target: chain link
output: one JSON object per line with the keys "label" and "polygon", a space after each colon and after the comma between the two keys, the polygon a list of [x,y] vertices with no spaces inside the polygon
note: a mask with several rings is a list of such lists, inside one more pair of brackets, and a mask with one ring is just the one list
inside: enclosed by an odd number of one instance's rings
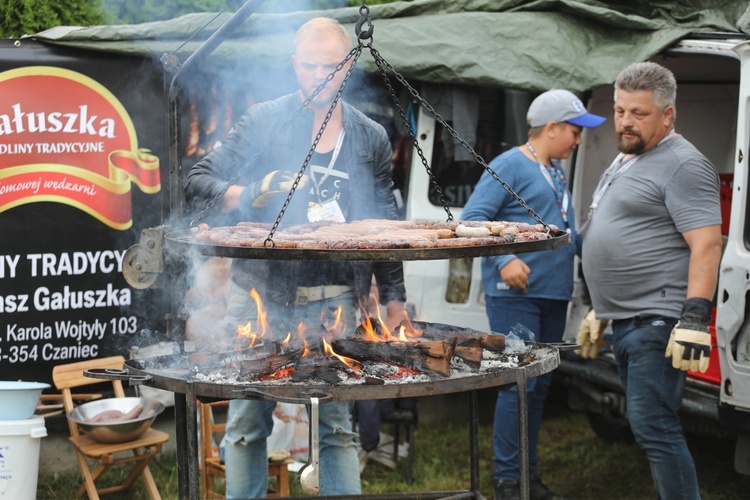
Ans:
{"label": "chain link", "polygon": [[431,182],[438,194],[443,207],[447,214],[447,220],[452,222],[453,218],[447,199],[444,194],[441,187],[437,181],[436,177],[431,169],[417,138],[415,133],[402,107],[399,102],[398,98],[387,74],[383,68],[383,64],[388,64],[379,54],[370,44],[368,46],[388,90],[391,98],[397,110],[421,161],[423,166],[428,174]]}
{"label": "chain link", "polygon": [[[273,244],[272,238],[276,231],[303,175],[327,126],[328,123],[337,105],[340,100],[345,87],[362,52],[362,43],[355,47],[327,78],[325,82],[315,90],[318,92],[329,82],[333,79],[334,75],[342,69],[347,62],[351,59],[352,63],[347,70],[340,86],[318,131],[309,151],[281,209],[274,223],[268,236],[264,242],[265,247],[269,243]],[[305,102],[312,101],[313,95]]]}
{"label": "chain link", "polygon": [[[406,80],[403,76],[396,71],[394,67],[383,58],[375,48],[368,44],[367,46],[385,78],[390,91],[393,90],[382,69],[384,65],[394,76],[425,109],[457,140],[465,150],[469,152],[474,158],[495,180],[499,182],[502,186],[532,217],[549,231],[549,227],[534,210],[530,208],[527,204],[506,182],[501,179],[493,169],[489,167],[482,157],[463,139],[459,135],[446,121]],[[411,130],[411,126],[407,123],[407,127],[420,156],[422,162],[431,178],[431,182],[437,186],[437,181],[434,175],[427,165],[426,160],[416,142],[415,136]],[[442,191],[439,191],[444,208],[448,212],[450,221],[452,216],[443,195]],[[403,120],[405,117],[400,106],[397,104]]]}
{"label": "chain link", "polygon": [[[414,131],[400,103],[386,70],[392,74],[408,91],[410,95],[434,117],[466,151],[470,153],[479,164],[537,221],[550,231],[549,227],[533,209],[504,181],[496,173],[485,161],[447,122],[406,80],[391,64],[387,62],[373,46],[372,41],[365,45],[362,40],[371,37],[373,27],[369,17],[369,10],[365,13],[360,9],[362,23],[367,22],[369,26],[369,36],[363,36],[358,32],[359,42],[336,67],[280,128],[263,144],[252,158],[229,180],[227,184],[196,216],[190,223],[191,227],[203,217],[238,179],[245,170],[254,163],[257,159],[270,145],[314,99],[344,66],[351,60],[351,64],[347,71],[305,159],[293,183],[285,201],[267,237],[264,241],[264,246],[274,246],[273,237],[278,228],[333,113],[340,100],[345,87],[361,54],[364,46],[368,48],[377,66],[389,93],[423,166],[428,174],[431,182],[438,194],[449,221],[454,220],[447,199],[425,156]],[[367,9],[363,0],[363,8]]]}

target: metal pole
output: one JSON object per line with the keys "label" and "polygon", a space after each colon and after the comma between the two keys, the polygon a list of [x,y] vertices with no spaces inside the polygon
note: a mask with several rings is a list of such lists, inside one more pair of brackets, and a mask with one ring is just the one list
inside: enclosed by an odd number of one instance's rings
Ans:
{"label": "metal pole", "polygon": [[182,193],[180,118],[180,96],[181,86],[179,82],[183,79],[184,75],[189,74],[193,67],[201,63],[233,32],[263,4],[265,0],[248,0],[230,19],[215,32],[180,66],[175,69],[169,91],[168,102],[169,117],[168,121],[169,133],[170,215],[182,215],[183,197]]}
{"label": "metal pole", "polygon": [[188,479],[190,472],[190,464],[179,457],[188,457],[187,444],[187,430],[186,415],[187,415],[185,394],[174,392],[175,402],[174,408],[175,418],[175,433],[177,458],[178,494],[178,498],[183,499],[188,499]]}
{"label": "metal pole", "polygon": [[477,493],[479,492],[479,457],[478,434],[478,420],[477,403],[478,399],[476,389],[469,392],[470,408],[470,415],[469,419],[470,427],[470,439],[471,479],[471,488],[472,492]]}
{"label": "metal pole", "polygon": [[[182,216],[183,201],[181,164],[182,152],[180,129],[181,121],[180,80],[207,57],[240,25],[256,11],[266,0],[248,0],[232,17],[202,44],[181,66],[166,69],[173,74],[169,90],[167,107],[168,115],[169,165],[169,197],[170,217]],[[176,440],[178,457],[187,457],[187,462],[178,459],[178,493],[180,499],[198,499],[200,493],[198,455],[197,419],[197,406],[196,395],[191,393],[187,395],[175,393]],[[179,317],[178,312],[181,298],[173,290],[171,300],[171,311],[174,318]]]}
{"label": "metal pole", "polygon": [[200,474],[198,432],[198,415],[197,396],[193,389],[193,385],[188,383],[188,390],[185,395],[186,399],[186,432],[187,454],[189,465],[189,477],[187,482],[188,490],[188,498],[191,500],[200,498]]}
{"label": "metal pole", "polygon": [[524,500],[530,500],[529,454],[528,429],[528,413],[527,386],[526,367],[517,370],[517,397],[519,456],[519,482],[521,497]]}

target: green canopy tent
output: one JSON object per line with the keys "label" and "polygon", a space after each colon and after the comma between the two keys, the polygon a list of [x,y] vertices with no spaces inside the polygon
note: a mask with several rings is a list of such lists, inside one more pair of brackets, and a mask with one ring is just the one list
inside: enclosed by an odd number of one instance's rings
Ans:
{"label": "green canopy tent", "polygon": [[[611,82],[620,69],[633,62],[647,59],[694,31],[733,32],[743,36],[750,33],[750,2],[731,0],[632,1],[558,0],[417,0],[369,6],[374,31],[372,46],[408,80],[523,89],[537,91],[560,87],[582,92]],[[111,53],[151,56],[158,59],[164,54],[172,54],[183,62],[232,15],[228,14],[190,14],[173,20],[133,25],[55,28],[31,36],[42,42]],[[354,25],[361,18],[358,6],[324,11],[309,11],[280,14],[254,14],[214,50],[207,63],[260,69],[275,64],[288,65],[294,31],[309,18],[320,15],[338,18],[354,34]],[[368,72],[377,70],[372,57],[364,53],[357,66]]]}

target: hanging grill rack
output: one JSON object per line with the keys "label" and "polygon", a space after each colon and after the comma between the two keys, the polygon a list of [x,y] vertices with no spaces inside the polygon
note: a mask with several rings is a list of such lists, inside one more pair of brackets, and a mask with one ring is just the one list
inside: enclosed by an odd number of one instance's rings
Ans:
{"label": "hanging grill rack", "polygon": [[[249,168],[270,143],[351,60],[350,65],[332,103],[262,248],[244,248],[201,245],[188,238],[189,231],[166,234],[167,226],[143,229],[140,244],[129,249],[123,261],[123,275],[134,288],[150,287],[159,275],[180,274],[183,257],[196,248],[204,254],[242,258],[314,260],[396,260],[441,259],[538,251],[562,247],[570,242],[569,233],[538,241],[480,246],[429,249],[355,250],[327,251],[274,248],[273,238],[296,189],[363,50],[368,49],[375,61],[383,80],[446,212],[448,221],[453,219],[446,199],[417,140],[415,132],[399,103],[388,72],[428,111],[529,213],[534,219],[551,233],[551,228],[514,192],[456,132],[380,54],[372,45],[373,26],[364,0],[355,28],[358,44],[304,103],[286,124],[243,167],[222,192],[210,201],[190,223],[192,227],[211,210],[244,169]],[[198,498],[198,474],[196,400],[201,399],[245,397],[283,401],[287,398],[310,398],[312,394],[296,388],[273,388],[273,393],[246,391],[237,395],[237,387],[224,384],[199,383],[145,366],[143,360],[129,362],[125,373],[104,375],[124,378],[135,384],[141,383],[175,392],[175,405],[178,457],[178,481],[181,498]],[[463,380],[432,381],[425,387],[397,385],[392,389],[367,392],[337,387],[329,389],[338,397],[345,399],[368,396],[373,398],[406,395],[413,389],[415,395],[470,391],[471,489],[463,491],[418,493],[418,498],[443,498],[448,493],[455,498],[479,498],[479,466],[477,433],[477,387],[517,386],[519,394],[518,410],[520,435],[526,436],[526,379],[553,370],[559,363],[558,347],[540,345],[538,350],[547,352],[536,363],[511,370],[473,376]],[[218,30],[182,65],[171,54],[163,57],[164,66],[173,76],[169,94],[170,170],[170,205],[174,215],[182,215],[182,189],[180,175],[180,125],[179,83],[187,67],[198,64],[262,4],[264,0],[248,0],[227,23]],[[179,325],[172,331],[171,318],[179,316],[181,297],[172,292],[171,314],[167,315],[167,331],[179,340],[184,333]],[[519,459],[528,464],[528,441],[520,438]],[[528,467],[521,467],[522,494],[528,498]],[[165,259],[166,250],[173,250],[181,258]],[[403,494],[393,496],[372,494],[372,498],[404,498]],[[185,353],[180,353],[179,359],[185,360]],[[169,359],[170,366],[174,366],[174,359]]]}
{"label": "hanging grill rack", "polygon": [[[173,230],[166,226],[144,229],[140,243],[130,248],[126,255],[123,272],[129,284],[136,288],[145,288],[154,284],[167,267],[163,258],[164,249],[176,256],[193,250],[201,255],[256,259],[293,260],[343,260],[390,261],[428,260],[514,254],[562,248],[570,243],[570,235],[561,231],[555,232],[485,161],[419,93],[373,46],[374,29],[368,8],[364,1],[359,9],[360,17],[355,26],[357,44],[282,126],[275,132],[228,182],[224,188],[194,217],[188,226],[193,227],[214,208],[226,191],[266,150],[280,133],[284,131],[347,64],[351,62],[322,123],[295,178],[284,202],[261,248],[238,247],[204,244],[196,242],[189,231]],[[549,238],[537,241],[510,243],[499,241],[495,244],[433,248],[374,250],[363,249],[329,250],[277,248],[273,239],[327,125],[339,101],[361,54],[366,48],[372,55],[384,84],[425,170],[446,212],[447,221],[452,221],[453,217],[447,200],[420,145],[415,130],[400,103],[389,74],[393,76],[425,110],[429,112],[460,144],[530,215],[536,222],[544,227]],[[170,89],[170,171],[177,174],[170,177],[170,205],[175,213],[179,213],[182,206],[182,188],[180,180],[179,95],[180,87],[178,83],[186,68],[197,64],[234,29],[257,9],[263,0],[250,0],[180,67],[171,54],[162,58],[166,70],[175,73]]]}

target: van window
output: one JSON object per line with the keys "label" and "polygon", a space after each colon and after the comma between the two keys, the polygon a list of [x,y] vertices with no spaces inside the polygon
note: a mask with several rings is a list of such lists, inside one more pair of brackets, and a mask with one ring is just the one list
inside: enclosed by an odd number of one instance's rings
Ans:
{"label": "van window", "polygon": [[[479,96],[478,111],[476,115],[476,139],[472,149],[488,164],[494,158],[503,152],[525,141],[528,129],[525,119],[525,113],[534,95],[524,91],[482,88],[478,90]],[[440,123],[436,121],[431,167],[449,205],[453,207],[464,207],[484,170],[483,166],[470,156]],[[428,195],[429,202],[437,206],[442,206],[439,194],[433,185],[430,185]],[[457,129],[450,120],[449,125]]]}

